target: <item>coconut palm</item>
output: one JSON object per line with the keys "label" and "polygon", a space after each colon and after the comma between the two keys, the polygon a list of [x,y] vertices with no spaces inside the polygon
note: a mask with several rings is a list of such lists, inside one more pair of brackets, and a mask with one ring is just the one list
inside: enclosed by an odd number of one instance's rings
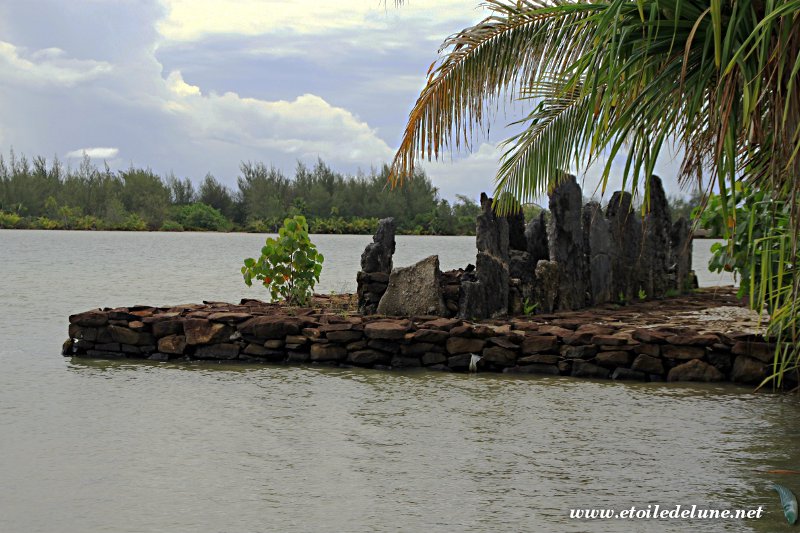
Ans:
{"label": "coconut palm", "polygon": [[[635,190],[641,178],[651,174],[664,145],[675,144],[684,157],[679,178],[681,182],[698,181],[701,188],[719,190],[724,199],[744,180],[754,190],[769,191],[771,201],[788,207],[790,221],[785,232],[767,232],[755,250],[767,254],[759,283],[752,283],[754,306],[771,302],[773,333],[795,343],[775,357],[777,375],[798,366],[800,275],[797,266],[800,217],[800,0],[710,0],[631,0],[591,1],[486,0],[488,18],[447,38],[412,111],[392,167],[395,184],[412,171],[418,158],[438,158],[444,151],[463,147],[489,123],[492,108],[507,98],[531,103],[529,115],[521,122],[522,132],[509,139],[497,174],[495,198],[513,198],[524,203],[540,195],[558,182],[565,169],[606,159],[601,181],[605,188],[615,156],[624,156],[623,186]],[[734,226],[734,214],[722,201],[723,216]],[[499,210],[512,206],[501,201]]]}

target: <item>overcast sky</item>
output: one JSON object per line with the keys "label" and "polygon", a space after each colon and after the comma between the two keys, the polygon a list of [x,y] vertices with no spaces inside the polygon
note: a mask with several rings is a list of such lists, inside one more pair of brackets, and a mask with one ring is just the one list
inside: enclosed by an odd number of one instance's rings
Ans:
{"label": "overcast sky", "polygon": [[[1,0],[0,5],[0,151],[60,158],[76,167],[83,152],[117,169],[135,165],[199,181],[208,172],[233,187],[241,161],[264,161],[292,174],[298,160],[312,165],[319,156],[336,170],[351,173],[390,161],[411,107],[424,83],[425,74],[444,38],[484,17],[477,0],[412,0],[400,9],[379,0]],[[491,138],[482,140],[468,152],[425,167],[444,198],[452,199],[457,193],[477,197],[482,190],[492,191],[503,125],[516,117],[501,116]],[[666,160],[657,168],[671,193],[679,192],[673,178],[678,163]],[[588,171],[586,188],[593,188],[595,171]]]}

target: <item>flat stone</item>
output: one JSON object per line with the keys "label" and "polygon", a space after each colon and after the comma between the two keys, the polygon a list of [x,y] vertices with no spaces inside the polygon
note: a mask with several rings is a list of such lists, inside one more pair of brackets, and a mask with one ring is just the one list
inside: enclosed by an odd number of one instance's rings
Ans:
{"label": "flat stone", "polygon": [[613,346],[620,346],[628,344],[628,340],[624,337],[617,335],[596,335],[592,338],[591,343],[596,345]]}
{"label": "flat stone", "polygon": [[428,352],[423,355],[421,359],[422,364],[426,366],[431,365],[435,365],[445,363],[447,360],[447,356],[442,353]]}
{"label": "flat stone", "polygon": [[640,371],[647,374],[653,374],[664,375],[664,367],[662,361],[659,359],[645,354],[641,354],[634,360],[631,366],[632,370]]}
{"label": "flat stone", "polygon": [[648,355],[654,357],[659,357],[661,353],[659,345],[653,344],[640,344],[634,347],[634,352],[638,354],[643,354]]}
{"label": "flat stone", "polygon": [[472,355],[468,353],[462,353],[464,354],[459,354],[448,357],[447,364],[448,367],[454,370],[467,370],[469,367],[469,365]]}
{"label": "flat stone", "polygon": [[377,309],[377,314],[396,316],[406,316],[426,314],[442,316],[446,313],[441,286],[441,275],[438,256],[434,255],[422,260],[411,266],[394,268],[391,273],[387,288],[381,299]]}
{"label": "flat stone", "polygon": [[183,334],[183,319],[179,318],[175,318],[173,319],[167,319],[156,322],[152,324],[153,335],[157,338],[164,337],[170,335]]}
{"label": "flat stone", "polygon": [[621,367],[617,367],[611,375],[611,379],[616,380],[646,381],[647,375],[643,372]]}
{"label": "flat stone", "polygon": [[408,335],[410,336],[409,340],[418,342],[435,343],[444,343],[449,336],[449,332],[436,329],[420,329]]}
{"label": "flat stone", "polygon": [[486,362],[492,363],[501,366],[509,366],[514,365],[517,358],[516,352],[499,346],[494,346],[483,349],[483,357]]}
{"label": "flat stone", "polygon": [[632,338],[642,343],[659,344],[667,343],[668,334],[660,333],[650,329],[638,329],[633,331]]}
{"label": "flat stone", "polygon": [[706,353],[704,348],[689,346],[681,346],[665,344],[661,346],[661,352],[664,357],[671,359],[682,360],[699,359],[703,357]]}
{"label": "flat stone", "polygon": [[422,366],[420,359],[415,357],[394,356],[390,361],[390,365],[394,368],[414,368]]}
{"label": "flat stone", "polygon": [[551,365],[556,365],[560,359],[558,355],[550,354],[538,353],[522,357],[517,361],[521,365],[540,364]]}
{"label": "flat stone", "polygon": [[567,359],[580,359],[587,360],[592,358],[596,355],[598,351],[597,347],[590,345],[585,346],[573,346],[563,347],[561,351],[562,355]]}
{"label": "flat stone", "polygon": [[228,343],[220,343],[211,345],[199,346],[193,356],[199,359],[223,359],[225,360],[236,359],[239,354],[240,347],[236,344]]}
{"label": "flat stone", "polygon": [[525,365],[522,365],[506,368],[502,371],[505,373],[516,374],[530,374],[553,375],[560,375],[560,371],[558,365],[546,364],[529,364]]}
{"label": "flat stone", "polygon": [[703,335],[697,334],[692,334],[688,335],[677,335],[671,336],[666,339],[669,344],[678,345],[683,345],[703,347],[710,346],[715,343],[717,343],[719,339],[716,335],[707,334]]}
{"label": "flat stone", "polygon": [[205,319],[186,319],[184,322],[184,330],[187,344],[191,345],[208,344],[216,343],[228,339],[234,330],[225,324],[215,322],[211,322]]}
{"label": "flat stone", "polygon": [[417,342],[406,345],[401,345],[401,351],[402,355],[407,356],[420,356],[427,352],[433,351],[436,346],[432,343]]}
{"label": "flat stone", "polygon": [[441,330],[445,331],[449,331],[453,328],[461,325],[462,321],[458,319],[443,318],[439,318],[439,319],[428,321],[423,324],[423,328],[428,329]]}
{"label": "flat stone", "polygon": [[207,318],[212,321],[218,322],[222,322],[230,324],[235,324],[252,318],[252,315],[249,313],[237,312],[218,312],[210,314]]}
{"label": "flat stone", "polygon": [[185,335],[169,335],[158,340],[158,350],[163,353],[172,354],[184,354],[187,344]]}
{"label": "flat stone", "polygon": [[605,379],[610,376],[610,371],[607,369],[597,365],[581,360],[575,359],[577,360],[573,360],[573,365],[571,374],[573,377],[596,378]]}
{"label": "flat stone", "polygon": [[715,382],[724,380],[724,375],[716,368],[698,359],[692,359],[673,368],[668,372],[667,381],[671,382],[680,381]]}
{"label": "flat stone", "polygon": [[327,333],[326,338],[333,342],[351,342],[359,340],[363,337],[363,332],[355,330],[351,330],[347,331],[332,331]]}
{"label": "flat stone", "polygon": [[134,345],[138,343],[141,334],[124,327],[116,326],[111,325],[107,329],[115,343],[116,342]]}
{"label": "flat stone", "polygon": [[365,349],[349,353],[347,357],[347,361],[357,365],[369,366],[377,364],[388,365],[392,361],[392,356],[384,352],[372,349]]}
{"label": "flat stone", "polygon": [[541,352],[546,352],[556,350],[558,347],[558,338],[554,336],[526,336],[521,346],[521,350],[523,354],[531,354]]}
{"label": "flat stone", "polygon": [[347,351],[344,347],[332,344],[312,344],[310,351],[310,360],[319,362],[326,361],[338,361],[346,359],[348,355]]}
{"label": "flat stone", "polygon": [[766,363],[772,363],[775,357],[776,347],[775,345],[762,342],[742,341],[737,341],[732,348],[732,353],[735,355],[745,355],[763,362]]}
{"label": "flat stone", "polygon": [[376,349],[389,353],[394,354],[399,354],[402,346],[398,341],[390,341],[378,339],[372,339],[374,340],[369,340],[367,344],[369,348]]}
{"label": "flat stone", "polygon": [[731,381],[736,383],[751,384],[756,385],[761,383],[769,374],[769,365],[755,359],[743,355],[739,355],[734,359],[733,368],[731,372]]}
{"label": "flat stone", "polygon": [[78,326],[87,327],[98,327],[106,325],[108,322],[108,314],[98,310],[94,310],[72,315],[69,316],[69,322]]}
{"label": "flat stone", "polygon": [[510,350],[518,350],[519,346],[512,338],[506,337],[492,337],[487,339],[489,344],[497,346]]}
{"label": "flat stone", "polygon": [[480,353],[483,349],[486,343],[485,340],[480,339],[457,337],[449,337],[446,343],[447,352],[451,354],[459,354]]}
{"label": "flat stone", "polygon": [[378,321],[369,323],[364,327],[364,334],[371,339],[396,340],[402,340],[411,327],[408,321]]}
{"label": "flat stone", "polygon": [[254,343],[250,343],[244,348],[243,352],[244,354],[256,357],[265,357],[273,354],[274,350]]}
{"label": "flat stone", "polygon": [[[304,325],[298,318],[292,317],[277,317],[262,316],[253,318],[241,323],[237,326],[238,330],[244,335],[254,338],[267,340],[272,339],[281,339],[288,335],[294,335],[299,333]],[[190,338],[188,331],[190,321],[188,320],[184,323],[184,328],[187,332],[187,339]]]}
{"label": "flat stone", "polygon": [[623,366],[629,366],[634,357],[630,352],[624,351],[607,351],[605,352],[599,352],[595,358],[596,364],[611,369]]}

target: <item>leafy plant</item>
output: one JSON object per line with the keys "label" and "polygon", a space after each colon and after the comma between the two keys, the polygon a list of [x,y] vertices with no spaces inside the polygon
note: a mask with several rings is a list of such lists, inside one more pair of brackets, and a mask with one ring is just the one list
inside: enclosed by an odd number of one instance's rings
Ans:
{"label": "leafy plant", "polygon": [[645,290],[640,288],[638,292],[638,299],[641,301],[645,300],[647,298],[647,294]]}
{"label": "leafy plant", "polygon": [[298,215],[285,220],[277,239],[268,237],[258,259],[250,258],[245,259],[241,271],[246,285],[251,286],[254,278],[259,281],[269,290],[273,300],[280,299],[291,305],[306,305],[313,293],[313,289],[320,276],[324,259],[309,238],[307,221],[303,216]]}
{"label": "leafy plant", "polygon": [[523,302],[523,312],[526,316],[530,316],[534,313],[538,306],[538,302],[530,302],[530,298],[526,298]]}
{"label": "leafy plant", "polygon": [[627,304],[627,300],[626,296],[624,292],[619,292],[618,297],[618,304],[621,305],[625,305]]}

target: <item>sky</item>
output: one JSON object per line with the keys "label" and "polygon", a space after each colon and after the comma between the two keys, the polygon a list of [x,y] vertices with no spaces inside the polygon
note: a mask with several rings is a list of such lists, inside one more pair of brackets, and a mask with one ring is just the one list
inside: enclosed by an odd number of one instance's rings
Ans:
{"label": "sky", "polygon": [[[149,167],[159,174],[190,178],[197,183],[209,172],[226,185],[234,187],[242,161],[262,161],[292,175],[297,163],[314,164],[319,157],[336,170],[347,173],[366,172],[392,160],[409,112],[425,82],[425,74],[444,38],[486,17],[477,0],[411,0],[399,8],[380,0],[3,0],[0,4],[0,152],[56,157],[76,168],[85,153],[101,166],[105,161],[111,168]],[[479,138],[470,152],[462,152],[423,166],[443,198],[452,200],[459,193],[476,199],[482,191],[491,192],[507,124],[524,110],[514,108],[496,119],[490,138]],[[679,161],[666,157],[656,166],[670,195],[679,193],[675,178]],[[599,168],[582,169],[585,191],[595,190]],[[617,184],[613,179],[606,199]]]}

